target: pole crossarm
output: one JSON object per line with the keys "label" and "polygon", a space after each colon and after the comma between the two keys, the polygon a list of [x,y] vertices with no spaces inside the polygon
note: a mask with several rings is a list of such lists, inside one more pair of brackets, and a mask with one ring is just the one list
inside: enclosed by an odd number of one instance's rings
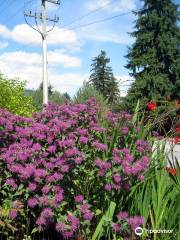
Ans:
{"label": "pole crossarm", "polygon": [[60,0],[45,0],[45,1],[55,4],[60,5]]}
{"label": "pole crossarm", "polygon": [[[30,17],[36,19],[41,19],[42,20],[43,16],[42,18],[42,14],[41,12],[38,16],[36,12],[33,14],[32,11],[28,11],[30,12],[24,12],[24,16],[26,17]],[[51,22],[55,22],[55,23],[59,22],[59,17],[56,16],[53,18],[46,17],[46,20]]]}

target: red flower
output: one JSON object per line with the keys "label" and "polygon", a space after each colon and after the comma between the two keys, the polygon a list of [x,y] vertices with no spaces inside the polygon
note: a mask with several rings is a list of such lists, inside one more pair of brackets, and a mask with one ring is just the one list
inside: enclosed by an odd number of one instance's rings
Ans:
{"label": "red flower", "polygon": [[176,136],[175,139],[175,143],[180,143],[180,136]]}
{"label": "red flower", "polygon": [[166,167],[166,171],[171,174],[173,175],[177,175],[177,172],[175,168],[172,168]]}
{"label": "red flower", "polygon": [[176,129],[176,133],[180,133],[180,127],[177,127]]}
{"label": "red flower", "polygon": [[155,111],[157,109],[157,105],[156,102],[149,102],[147,105],[147,109],[150,111]]}

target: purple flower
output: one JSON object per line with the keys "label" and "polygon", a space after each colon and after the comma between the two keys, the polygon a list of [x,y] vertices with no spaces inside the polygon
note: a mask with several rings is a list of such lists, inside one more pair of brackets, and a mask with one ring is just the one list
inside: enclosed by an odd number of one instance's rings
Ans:
{"label": "purple flower", "polygon": [[38,205],[39,202],[37,198],[33,197],[35,198],[32,198],[28,199],[28,206],[31,208],[33,208]]}
{"label": "purple flower", "polygon": [[43,194],[48,194],[50,192],[50,188],[49,187],[45,185],[41,190]]}
{"label": "purple flower", "polygon": [[55,201],[58,203],[60,203],[64,198],[63,194],[60,192],[61,193],[57,193],[55,196]]}
{"label": "purple flower", "polygon": [[13,220],[17,217],[17,210],[13,209],[12,208],[9,212],[9,218]]}
{"label": "purple flower", "polygon": [[33,144],[33,151],[38,152],[36,151],[40,151],[42,147],[41,146],[39,143],[35,143],[37,144]]}
{"label": "purple flower", "polygon": [[80,223],[79,219],[72,215],[73,214],[68,214],[67,219],[71,224],[71,229],[72,231],[76,231],[78,228],[80,224]]}
{"label": "purple flower", "polygon": [[79,195],[75,196],[75,202],[79,203],[83,202],[84,198],[84,196],[82,195]]}
{"label": "purple flower", "polygon": [[62,165],[61,168],[61,172],[63,173],[67,173],[68,172],[70,167],[68,166],[70,165]]}
{"label": "purple flower", "polygon": [[66,226],[63,222],[59,222],[56,224],[56,228],[57,232],[61,233],[65,231],[66,227]]}
{"label": "purple flower", "polygon": [[92,127],[91,130],[101,132],[105,132],[107,129],[106,128],[98,127]]}
{"label": "purple flower", "polygon": [[53,153],[56,151],[56,146],[52,145],[53,146],[49,146],[47,149],[48,152]]}
{"label": "purple flower", "polygon": [[87,211],[83,214],[83,218],[86,220],[91,221],[93,217],[93,213],[91,211]]}
{"label": "purple flower", "polygon": [[128,182],[124,182],[126,183],[123,183],[123,188],[128,192],[130,189],[130,184]]}
{"label": "purple flower", "polygon": [[41,216],[46,219],[51,218],[55,215],[54,214],[51,208],[44,208],[42,212],[41,211]]}
{"label": "purple flower", "polygon": [[14,190],[17,189],[17,185],[14,180],[15,179],[10,178],[5,181],[5,185],[7,185],[11,186]]}
{"label": "purple flower", "polygon": [[37,226],[42,227],[46,226],[47,222],[46,223],[46,219],[41,216],[36,220],[36,225],[39,225]]}
{"label": "purple flower", "polygon": [[79,139],[79,142],[82,143],[86,144],[88,142],[88,138],[83,136],[82,135]]}
{"label": "purple flower", "polygon": [[61,190],[60,186],[56,185],[54,185],[53,188],[54,192],[57,193]]}
{"label": "purple flower", "polygon": [[43,195],[45,196],[39,198],[39,201],[42,206],[48,206],[49,204],[49,199],[47,195]]}
{"label": "purple flower", "polygon": [[142,175],[140,176],[138,176],[138,180],[142,181],[146,178]]}
{"label": "purple flower", "polygon": [[37,186],[36,183],[29,183],[28,188],[30,191],[34,191],[35,190]]}
{"label": "purple flower", "polygon": [[81,212],[84,213],[88,210],[89,210],[90,206],[91,205],[84,203],[86,204],[82,204],[80,208]]}
{"label": "purple flower", "polygon": [[112,185],[110,184],[106,184],[104,187],[105,190],[107,191],[111,191],[112,189]]}
{"label": "purple flower", "polygon": [[115,223],[111,223],[113,224],[111,225],[114,231],[116,232],[120,232],[121,229],[119,224]]}
{"label": "purple flower", "polygon": [[113,176],[113,179],[115,183],[120,183],[121,179],[121,176],[116,174],[116,175]]}
{"label": "purple flower", "polygon": [[85,129],[78,128],[77,131],[77,133],[83,136],[87,136],[88,135],[88,131],[89,130]]}
{"label": "purple flower", "polygon": [[35,172],[35,177],[40,178],[44,178],[46,175],[46,171],[43,169],[36,169]]}
{"label": "purple flower", "polygon": [[76,164],[81,164],[83,162],[83,158],[81,157],[76,157],[74,160]]}
{"label": "purple flower", "polygon": [[144,218],[139,216],[137,216],[133,217],[128,218],[128,220],[127,220],[132,229],[133,230],[134,230],[141,225],[145,224],[144,223]]}
{"label": "purple flower", "polygon": [[125,211],[121,211],[123,212],[119,212],[117,215],[117,218],[120,220],[127,220],[128,216],[128,213]]}
{"label": "purple flower", "polygon": [[95,146],[99,151],[103,151],[107,149],[107,145],[106,145],[102,143],[96,142],[92,142],[92,146]]}
{"label": "purple flower", "polygon": [[155,137],[158,137],[160,134],[156,131],[152,131],[152,135]]}
{"label": "purple flower", "polygon": [[124,135],[127,135],[129,131],[129,128],[128,127],[124,127],[121,129],[121,133]]}
{"label": "purple flower", "polygon": [[72,239],[74,233],[72,232],[74,231],[64,231],[63,233],[63,237],[66,239],[71,238]]}

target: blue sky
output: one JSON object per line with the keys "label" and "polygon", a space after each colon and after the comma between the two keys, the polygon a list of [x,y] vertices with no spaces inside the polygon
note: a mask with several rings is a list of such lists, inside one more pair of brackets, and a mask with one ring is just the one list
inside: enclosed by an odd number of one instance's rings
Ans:
{"label": "blue sky", "polygon": [[[90,70],[91,60],[100,53],[101,50],[105,50],[110,58],[114,74],[120,81],[124,81],[130,78],[127,70],[124,66],[127,61],[125,57],[127,51],[127,47],[131,45],[134,40],[126,33],[133,31],[135,17],[130,11],[139,9],[142,4],[140,0],[62,0],[60,8],[51,3],[47,3],[47,13],[51,18],[55,14],[59,14],[60,20],[52,32],[50,32],[47,38],[48,42],[48,77],[50,82],[55,88],[61,92],[67,91],[72,96],[82,84],[88,78]],[[41,37],[38,33],[27,26],[24,21],[23,12],[29,10],[36,11],[38,14],[40,10],[40,0],[25,0],[25,6],[23,0],[6,0],[0,6],[1,10],[0,19],[0,71],[8,77],[18,77],[23,80],[27,80],[27,88],[37,88],[42,80],[41,58]],[[84,27],[78,27],[82,25],[120,14],[123,15],[109,21]],[[123,95],[126,88],[123,82],[120,86]],[[82,16],[92,11],[95,12],[79,20],[78,19]],[[32,19],[28,19],[32,25],[33,23]],[[71,24],[73,20],[78,20]],[[97,11],[93,10],[100,9]]]}

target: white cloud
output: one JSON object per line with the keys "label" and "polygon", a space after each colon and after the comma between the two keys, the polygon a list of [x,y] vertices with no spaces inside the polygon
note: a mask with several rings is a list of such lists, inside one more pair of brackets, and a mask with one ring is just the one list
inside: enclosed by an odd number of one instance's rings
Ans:
{"label": "white cloud", "polygon": [[0,42],[0,49],[3,49],[8,47],[9,43],[7,42]]}
{"label": "white cloud", "polygon": [[53,51],[49,51],[48,56],[48,63],[49,61],[50,65],[54,65],[63,64],[65,68],[66,67],[80,67],[81,65],[81,59],[80,59],[76,57],[70,56],[64,53],[61,53],[63,52],[59,50],[55,50]]}
{"label": "white cloud", "polygon": [[[6,27],[2,25],[0,25],[0,34],[2,37],[11,39],[19,43],[26,44],[30,44],[37,45],[41,44],[41,38],[40,34],[25,24],[19,24],[21,25],[17,25],[11,30],[10,30]],[[53,45],[59,45],[63,44],[67,45],[70,44],[74,44],[78,43],[78,39],[77,35],[74,31],[63,28],[60,28],[56,26],[53,30],[53,31],[48,33],[47,40],[48,44]]]}
{"label": "white cloud", "polygon": [[[42,80],[42,72],[41,59],[41,55],[37,53],[17,52],[11,52],[9,53],[5,53],[0,55],[0,69],[3,74],[10,78],[19,78],[27,81],[27,87],[32,89],[32,88],[36,89],[40,84]],[[55,65],[62,64],[65,66],[77,66],[81,61],[77,58],[66,55],[63,51],[55,50],[54,52],[50,50],[49,55],[50,63],[48,69],[48,78],[53,87],[61,92],[69,92],[72,96],[82,84],[85,79],[87,78],[87,74],[73,73],[68,73],[60,74],[55,67]]]}
{"label": "white cloud", "polygon": [[[16,52],[7,52],[1,55],[0,56],[0,62],[3,63],[7,63],[16,67],[17,66],[28,66],[32,65],[41,66],[42,60],[41,54],[35,53],[31,53],[20,51]],[[65,67],[80,67],[81,65],[81,59],[80,59],[76,57],[70,56],[62,52],[62,50],[56,50],[52,51],[49,51],[48,54],[48,60],[49,66],[53,66],[62,65]]]}
{"label": "white cloud", "polygon": [[112,13],[113,12],[127,12],[136,9],[136,0],[120,0],[112,2],[111,0],[95,0],[97,1],[89,2],[88,7],[91,10],[96,10],[94,9],[103,7],[103,9],[107,11]]}
{"label": "white cloud", "polygon": [[10,31],[6,26],[2,25],[0,25],[0,35],[5,38],[9,38],[11,36],[11,32]]}

